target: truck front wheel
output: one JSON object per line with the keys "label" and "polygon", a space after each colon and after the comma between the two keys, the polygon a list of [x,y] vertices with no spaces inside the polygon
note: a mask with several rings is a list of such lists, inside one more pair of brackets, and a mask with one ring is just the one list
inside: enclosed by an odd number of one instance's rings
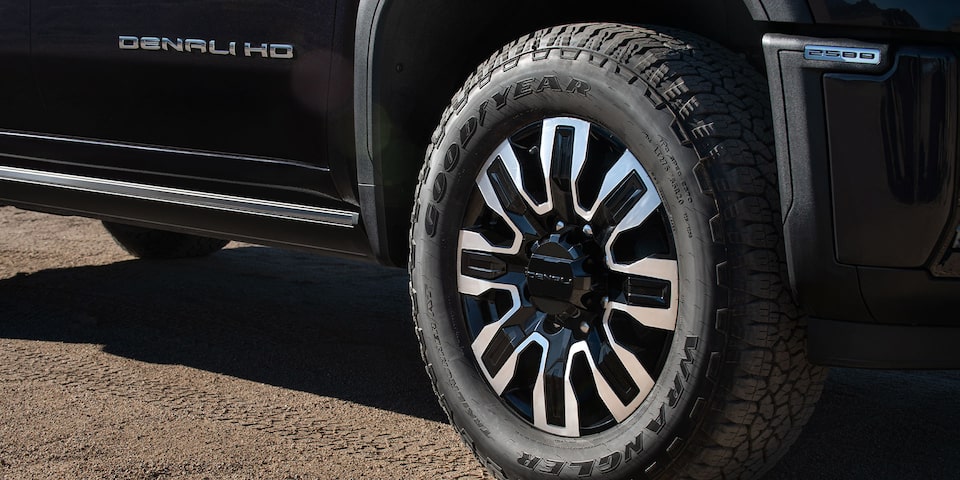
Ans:
{"label": "truck front wheel", "polygon": [[414,316],[428,372],[449,419],[482,463],[498,478],[746,478],[763,474],[796,438],[819,396],[825,372],[805,360],[805,332],[787,284],[768,100],[763,78],[735,54],[690,33],[608,24],[580,24],[542,30],[509,45],[482,64],[454,98],[435,134],[421,176],[413,217],[410,266]]}

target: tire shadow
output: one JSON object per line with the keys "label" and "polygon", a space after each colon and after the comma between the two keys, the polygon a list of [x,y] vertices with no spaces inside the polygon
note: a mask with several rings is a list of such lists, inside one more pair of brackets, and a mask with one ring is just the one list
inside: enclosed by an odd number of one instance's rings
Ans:
{"label": "tire shadow", "polygon": [[831,371],[814,415],[793,447],[763,480],[812,480],[816,479],[911,480],[956,479],[960,470],[960,371],[895,371],[844,369],[837,368]]}
{"label": "tire shadow", "polygon": [[437,404],[423,368],[411,320],[406,271],[288,251],[252,246],[224,250],[207,258],[171,261],[125,261],[108,265],[47,270],[0,280],[0,338],[100,344],[105,352],[145,362],[183,365],[276,386],[340,399],[444,423],[447,419]]}

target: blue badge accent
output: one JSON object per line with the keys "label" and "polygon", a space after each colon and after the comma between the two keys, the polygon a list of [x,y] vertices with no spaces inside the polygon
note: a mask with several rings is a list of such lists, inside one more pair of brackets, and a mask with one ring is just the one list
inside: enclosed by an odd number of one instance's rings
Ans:
{"label": "blue badge accent", "polygon": [[817,45],[809,45],[804,47],[804,58],[808,60],[816,60],[837,62],[879,65],[881,58],[881,53],[879,49],[867,48],[857,48]]}

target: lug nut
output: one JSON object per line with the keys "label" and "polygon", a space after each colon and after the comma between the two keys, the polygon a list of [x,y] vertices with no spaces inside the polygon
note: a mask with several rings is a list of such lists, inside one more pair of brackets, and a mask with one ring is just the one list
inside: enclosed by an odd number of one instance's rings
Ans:
{"label": "lug nut", "polygon": [[585,321],[582,321],[579,327],[581,332],[585,334],[589,333],[590,328],[589,324]]}
{"label": "lug nut", "polygon": [[584,225],[583,230],[582,230],[585,235],[591,238],[594,234],[594,232],[591,226],[592,225],[586,224],[588,225]]}
{"label": "lug nut", "polygon": [[556,228],[556,231],[559,231],[565,228],[565,224],[561,221],[558,221],[555,228]]}

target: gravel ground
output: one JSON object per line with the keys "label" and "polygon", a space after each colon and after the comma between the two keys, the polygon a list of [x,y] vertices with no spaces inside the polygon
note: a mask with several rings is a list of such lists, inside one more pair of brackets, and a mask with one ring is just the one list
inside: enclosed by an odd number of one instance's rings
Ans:
{"label": "gravel ground", "polygon": [[[0,209],[0,478],[132,478],[136,479],[265,478],[482,478],[484,474],[447,426],[423,372],[411,326],[404,271],[237,243],[207,259],[161,262],[135,261],[114,245],[97,221],[50,216],[4,207]],[[820,407],[800,440],[767,479],[960,479],[960,372],[879,372],[836,369],[831,374]]]}

